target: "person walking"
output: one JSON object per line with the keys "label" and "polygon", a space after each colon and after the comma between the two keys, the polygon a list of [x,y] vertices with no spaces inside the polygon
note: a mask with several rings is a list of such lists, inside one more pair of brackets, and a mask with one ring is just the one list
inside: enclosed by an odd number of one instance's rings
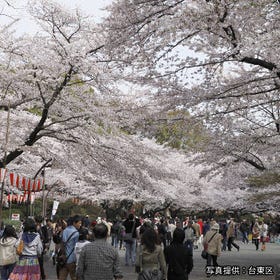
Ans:
{"label": "person walking", "polygon": [[217,259],[221,254],[221,248],[222,242],[221,244],[222,238],[221,234],[219,234],[219,224],[215,223],[206,234],[204,237],[203,242],[204,247],[208,254],[207,259],[207,266],[211,266],[212,265],[216,267],[218,266]]}
{"label": "person walking", "polygon": [[174,230],[172,243],[167,247],[164,250],[165,259],[168,266],[168,270],[167,274],[168,280],[188,280],[188,276],[191,271],[193,267],[193,258],[192,256],[183,244],[185,236],[184,230],[178,228]]}
{"label": "person walking", "polygon": [[242,241],[243,243],[247,243],[248,245],[249,241],[248,239],[249,229],[249,225],[246,220],[243,220],[241,223],[239,228],[242,235]]}
{"label": "person walking", "polygon": [[130,263],[131,261],[131,265],[135,265],[136,244],[136,240],[137,236],[136,232],[136,228],[140,226],[141,224],[139,220],[140,219],[134,219],[134,214],[130,213],[127,219],[123,222],[123,226],[125,227],[125,232],[126,234],[130,234],[132,235],[132,239],[130,240],[125,240],[124,238],[125,246],[125,264],[127,267]]}
{"label": "person walking", "polygon": [[15,245],[17,241],[17,235],[14,227],[10,225],[6,225],[6,226],[3,231],[2,236],[0,240],[0,257],[1,275],[1,279],[4,280],[8,280],[10,274],[16,265],[17,257]]}
{"label": "person walking", "polygon": [[232,247],[232,246],[236,248],[238,252],[240,249],[240,247],[234,242],[235,238],[235,223],[233,218],[231,218],[229,223],[228,226],[227,232],[227,236],[228,244],[227,242],[228,251],[231,251]]}
{"label": "person walking", "polygon": [[10,275],[8,280],[16,280],[20,279],[31,280],[41,280],[40,268],[38,258],[43,252],[43,245],[39,234],[36,230],[36,224],[34,220],[29,217],[23,224],[23,232],[18,240],[15,245],[17,247],[22,239],[24,245],[22,253],[19,257],[19,260]]}
{"label": "person walking", "polygon": [[108,229],[106,225],[101,223],[95,225],[93,229],[94,241],[88,244],[82,248],[79,259],[77,267],[77,280],[89,280],[96,279],[101,280],[122,279],[123,276],[120,270],[120,264],[118,252],[114,247],[107,243]]}
{"label": "person walking", "polygon": [[199,245],[201,245],[201,236],[200,225],[199,225],[197,220],[194,220],[192,227],[193,227],[195,233],[194,248],[194,249],[198,249]]}
{"label": "person walking", "polygon": [[228,241],[227,239],[227,235],[228,225],[226,220],[222,220],[219,225],[220,227],[219,233],[221,234],[222,238],[222,251],[226,251]]}
{"label": "person walking", "polygon": [[137,247],[136,258],[136,262],[135,264],[136,268],[136,272],[141,273],[151,273],[162,274],[162,279],[167,279],[167,269],[164,254],[161,246],[157,245],[158,239],[157,234],[154,229],[150,228],[146,228],[141,237],[141,245]]}
{"label": "person walking", "polygon": [[193,244],[196,237],[195,232],[192,221],[189,220],[189,221],[186,228],[184,228],[185,237],[184,241],[184,245],[189,251],[192,256],[193,252]]}
{"label": "person walking", "polygon": [[75,215],[75,216],[69,219],[69,224],[63,231],[62,236],[62,240],[64,244],[66,255],[66,264],[59,269],[59,280],[66,280],[69,273],[72,280],[76,280],[76,259],[74,251],[76,243],[78,242],[79,238],[79,233],[78,231],[82,224],[82,219],[79,215]]}
{"label": "person walking", "polygon": [[36,225],[36,229],[40,236],[43,246],[43,250],[40,256],[38,256],[39,263],[40,267],[41,279],[44,280],[46,279],[45,271],[44,266],[44,256],[49,247],[50,242],[50,238],[48,234],[48,231],[46,225],[43,224],[43,217],[41,216],[36,216],[35,219]]}

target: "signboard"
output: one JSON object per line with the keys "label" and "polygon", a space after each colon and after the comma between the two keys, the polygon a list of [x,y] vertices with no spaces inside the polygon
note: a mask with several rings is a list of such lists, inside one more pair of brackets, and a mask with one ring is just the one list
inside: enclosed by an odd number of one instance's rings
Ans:
{"label": "signboard", "polygon": [[15,220],[19,221],[20,219],[20,214],[12,213],[11,218],[11,220]]}

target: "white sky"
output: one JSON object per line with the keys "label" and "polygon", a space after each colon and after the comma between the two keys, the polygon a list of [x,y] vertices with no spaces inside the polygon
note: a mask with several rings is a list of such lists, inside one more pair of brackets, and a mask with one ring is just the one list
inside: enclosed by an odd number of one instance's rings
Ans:
{"label": "white sky", "polygon": [[87,14],[91,15],[96,16],[99,18],[100,18],[105,15],[105,12],[101,10],[103,8],[113,2],[111,1],[113,0],[55,0],[55,2],[56,2],[63,5],[64,6],[71,9],[79,8]]}
{"label": "white sky", "polygon": [[[0,16],[0,24],[7,23],[11,21],[11,19],[3,15],[4,14],[12,14],[14,18],[19,18],[17,17],[23,18],[16,24],[16,33],[20,34],[27,33],[32,33],[37,32],[32,22],[24,12],[24,7],[29,0],[9,0],[9,3],[11,3],[15,9],[6,9],[7,5],[1,0],[0,1],[0,12],[2,15]],[[93,16],[96,22],[100,22],[102,18],[106,15],[106,12],[102,9],[114,1],[112,0],[51,0],[60,4],[66,8],[76,10],[74,9],[78,8],[86,15]],[[1,7],[5,7],[5,9],[1,9]]]}

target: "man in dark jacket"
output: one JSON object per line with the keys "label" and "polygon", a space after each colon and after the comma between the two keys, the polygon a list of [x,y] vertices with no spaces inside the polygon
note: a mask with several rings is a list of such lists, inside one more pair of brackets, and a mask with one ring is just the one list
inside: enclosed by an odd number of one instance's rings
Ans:
{"label": "man in dark jacket", "polygon": [[159,224],[157,225],[159,237],[162,244],[163,244],[164,248],[166,247],[167,232],[165,220],[163,219],[161,219]]}
{"label": "man in dark jacket", "polygon": [[139,220],[140,219],[134,219],[134,216],[131,212],[128,217],[123,223],[123,225],[125,228],[126,235],[127,233],[131,233],[132,235],[132,239],[131,241],[127,240],[127,241],[124,239],[126,251],[125,254],[125,264],[127,267],[130,263],[131,260],[131,265],[133,266],[135,265],[136,249],[136,228],[140,226],[141,224]]}
{"label": "man in dark jacket", "polygon": [[43,225],[43,217],[39,216],[36,216],[35,219],[37,232],[39,233],[43,246],[43,250],[41,254],[38,257],[38,259],[40,267],[41,279],[43,280],[47,279],[46,278],[44,267],[44,254],[45,254],[47,249],[48,249],[49,244],[49,240],[48,231],[46,225]]}
{"label": "man in dark jacket", "polygon": [[242,241],[243,243],[247,243],[248,245],[249,241],[248,239],[249,229],[249,224],[245,221],[247,220],[243,220],[241,223],[239,228],[241,233],[242,233]]}
{"label": "man in dark jacket", "polygon": [[184,238],[185,238],[185,234],[183,230],[177,227],[174,231],[173,236],[173,240],[171,244],[172,245],[170,245],[164,249],[164,251],[166,262],[168,266],[168,280],[188,280],[188,276],[191,271],[193,267],[193,258],[192,256],[187,249],[183,244]]}

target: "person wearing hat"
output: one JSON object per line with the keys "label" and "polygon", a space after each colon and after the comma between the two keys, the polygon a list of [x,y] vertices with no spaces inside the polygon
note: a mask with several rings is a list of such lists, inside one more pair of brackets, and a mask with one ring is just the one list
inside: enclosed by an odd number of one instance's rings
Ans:
{"label": "person wearing hat", "polygon": [[219,224],[215,223],[214,223],[211,228],[210,231],[208,231],[204,237],[203,241],[203,245],[208,254],[207,259],[207,266],[211,266],[212,265],[216,267],[217,265],[218,267],[217,259],[221,254],[221,244],[222,237],[220,233],[219,235]]}

